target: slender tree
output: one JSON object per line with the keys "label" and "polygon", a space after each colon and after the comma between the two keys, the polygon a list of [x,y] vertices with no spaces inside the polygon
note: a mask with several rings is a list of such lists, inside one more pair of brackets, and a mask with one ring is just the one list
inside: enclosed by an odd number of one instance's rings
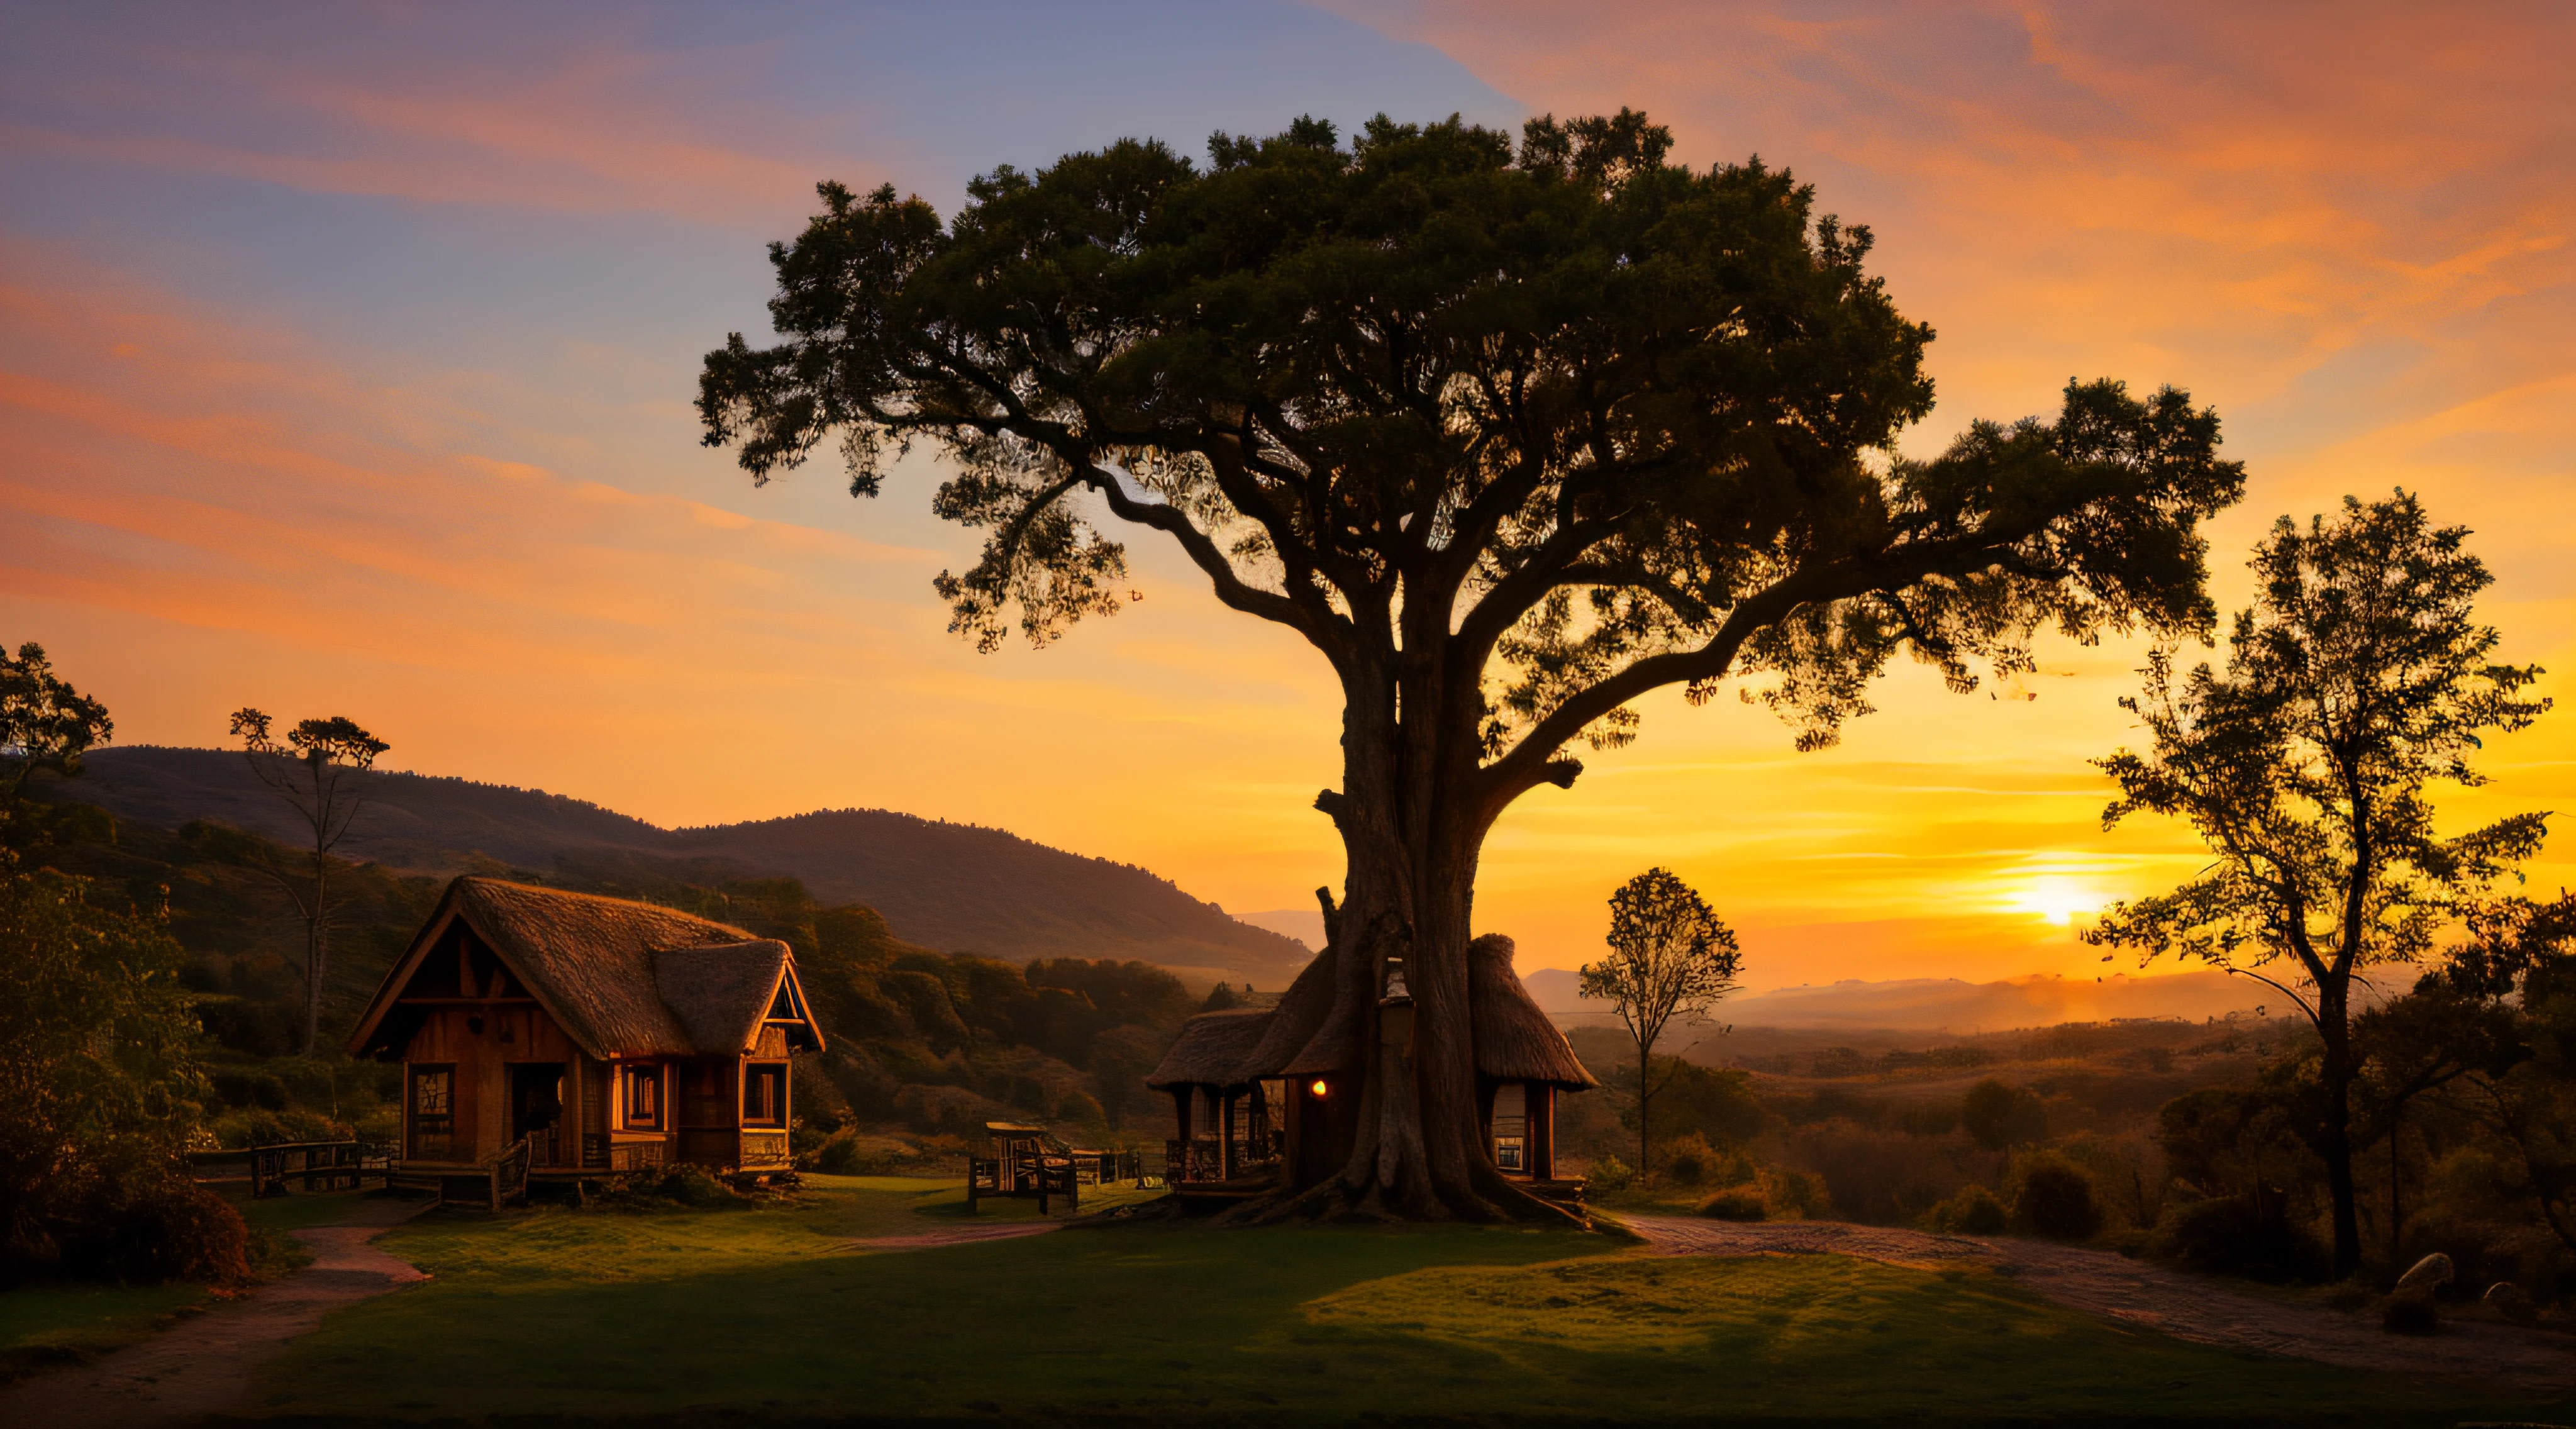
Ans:
{"label": "slender tree", "polygon": [[273,867],[266,870],[291,899],[306,930],[304,1055],[312,1057],[318,1046],[320,1008],[327,971],[332,905],[330,859],[364,805],[362,786],[348,775],[368,768],[390,746],[345,717],[303,720],[289,732],[283,745],[272,738],[272,717],[247,706],[231,717],[231,734],[241,741],[252,772],[291,807],[310,834],[308,875],[300,881]]}
{"label": "slender tree", "polygon": [[[1103,526],[1135,527],[1171,540],[1229,608],[1294,630],[1323,656],[1343,688],[1343,783],[1315,801],[1340,832],[1347,866],[1330,942],[1271,1036],[1341,1068],[1358,1097],[1358,1139],[1343,1171],[1272,1214],[1558,1215],[1498,1174],[1479,1139],[1467,990],[1472,891],[1485,834],[1524,792],[1576,781],[1575,742],[1608,749],[1633,737],[1638,698],[1676,684],[1703,700],[1740,675],[1815,748],[1866,708],[1866,685],[1899,650],[1935,664],[1963,690],[1976,662],[2026,668],[2035,630],[2207,629],[2199,521],[2240,494],[2242,471],[2216,457],[2217,419],[2170,389],[2141,402],[2112,381],[2070,386],[2056,420],[1974,426],[1937,460],[1899,456],[1898,434],[1930,409],[1926,328],[1904,320],[1865,265],[1870,234],[1816,213],[1810,190],[1758,161],[1697,171],[1667,162],[1669,134],[1625,110],[1617,118],[1530,122],[1520,139],[1463,124],[1369,123],[1350,146],[1312,118],[1266,141],[1216,135],[1206,167],[1138,140],[979,178],[948,223],[921,199],[821,185],[823,208],[794,243],[774,244],[776,346],[754,349],[737,334],[707,358],[698,401],[707,436],[762,482],[837,440],[856,496],[878,493],[894,458],[923,441],[955,461],[934,510],[987,535],[978,565],[937,578],[957,632],[991,649],[1016,628],[1037,645],[1120,605],[1126,555]],[[1379,1036],[1379,998],[1399,957],[1418,1011],[1409,1044]]]}
{"label": "slender tree", "polygon": [[42,646],[26,641],[13,657],[0,647],[0,820],[13,815],[30,775],[43,768],[67,778],[80,774],[83,753],[113,737],[113,722],[104,704],[79,692],[56,675]]}
{"label": "slender tree", "polygon": [[[2373,964],[2412,962],[2432,950],[2442,929],[2469,911],[2492,880],[2540,846],[2544,815],[2518,815],[2452,838],[2436,834],[2430,785],[2484,783],[2467,761],[2484,734],[2526,727],[2548,704],[2522,695],[2539,671],[2491,663],[2498,633],[2474,619],[2473,600],[2492,578],[2465,546],[2466,528],[2434,528],[2415,498],[2403,492],[2368,506],[2348,497],[2339,520],[2280,521],[2255,551],[2256,603],[2236,616],[2223,674],[2205,663],[2178,679],[2169,648],[2152,655],[2141,696],[2121,701],[2142,720],[2150,748],[2097,761],[2121,790],[2103,816],[2106,829],[2139,812],[2187,819],[2215,856],[2209,871],[2170,893],[2116,905],[2085,937],[2097,944],[2193,958],[2268,983],[2293,1001],[2321,1038],[2311,1141],[2329,1173],[2337,1277],[2360,1264],[2353,1164],[2353,1085],[2363,1069],[2352,1038],[2352,984]],[[2288,983],[2263,971],[2286,964]]]}
{"label": "slender tree", "polygon": [[1734,988],[1741,956],[1736,936],[1693,888],[1660,866],[1635,876],[1611,895],[1610,957],[1579,969],[1580,996],[1611,1001],[1637,1048],[1638,1174],[1649,1175],[1652,1164],[1649,1119],[1652,1097],[1661,1087],[1650,1079],[1653,1050],[1672,1018],[1701,1015]]}

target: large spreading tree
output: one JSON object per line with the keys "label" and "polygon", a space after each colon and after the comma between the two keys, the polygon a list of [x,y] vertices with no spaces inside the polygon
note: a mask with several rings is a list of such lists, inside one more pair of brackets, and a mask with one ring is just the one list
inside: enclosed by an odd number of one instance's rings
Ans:
{"label": "large spreading tree", "polygon": [[[1036,644],[1118,606],[1126,557],[1109,530],[1139,527],[1174,542],[1228,607],[1297,632],[1327,660],[1344,689],[1342,785],[1316,800],[1341,833],[1348,864],[1324,967],[1336,993],[1313,1047],[1343,1049],[1362,1104],[1352,1160],[1298,1207],[1422,1216],[1549,1213],[1495,1173],[1479,1139],[1466,985],[1472,892],[1483,838],[1517,797],[1581,773],[1571,748],[1626,743],[1641,696],[1674,685],[1703,700],[1731,679],[1793,721],[1801,747],[1826,745],[1899,650],[1932,662],[1964,689],[1978,664],[2025,668],[2036,630],[2207,629],[2201,520],[2239,496],[2242,471],[2217,457],[2218,421],[2172,389],[2141,401],[2114,381],[2070,385],[2056,420],[1973,426],[1936,460],[1900,457],[1898,435],[1930,409],[1926,327],[1906,321],[1865,266],[1870,234],[1815,212],[1810,189],[1757,162],[1698,171],[1668,162],[1669,134],[1625,110],[1617,118],[1530,122],[1521,139],[1463,124],[1369,123],[1348,147],[1320,120],[1262,140],[1217,135],[1202,167],[1157,142],[1127,141],[1029,173],[995,169],[946,223],[921,199],[821,185],[823,208],[794,243],[773,244],[775,346],[753,348],[738,334],[707,357],[699,402],[707,436],[763,481],[836,439],[857,495],[876,495],[893,459],[919,440],[954,462],[935,509],[987,537],[979,565],[937,579],[960,633],[991,649],[1017,628]],[[1403,957],[1418,1020],[1408,1047],[1378,1036],[1378,1003],[1389,958]]]}

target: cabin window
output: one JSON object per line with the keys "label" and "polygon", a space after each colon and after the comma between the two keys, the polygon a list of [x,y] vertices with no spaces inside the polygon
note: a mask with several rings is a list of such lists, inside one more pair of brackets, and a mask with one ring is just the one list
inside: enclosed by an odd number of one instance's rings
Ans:
{"label": "cabin window", "polygon": [[453,1127],[454,1065],[415,1065],[411,1068],[409,1110],[411,1121],[412,1155],[423,1158],[446,1156],[450,1146]]}
{"label": "cabin window", "polygon": [[743,1123],[754,1126],[783,1126],[787,1119],[787,1068],[783,1066],[754,1064],[745,1067],[743,1085]]}
{"label": "cabin window", "polygon": [[621,1066],[619,1073],[620,1100],[623,1112],[623,1125],[629,1130],[659,1130],[662,1125],[662,1069],[656,1064]]}

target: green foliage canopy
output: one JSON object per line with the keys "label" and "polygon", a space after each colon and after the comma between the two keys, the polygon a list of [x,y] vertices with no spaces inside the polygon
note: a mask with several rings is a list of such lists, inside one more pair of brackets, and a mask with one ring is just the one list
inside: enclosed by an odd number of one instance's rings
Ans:
{"label": "green foliage canopy", "polygon": [[958,632],[991,649],[1014,625],[1037,644],[1121,603],[1126,555],[1099,519],[1152,529],[1175,541],[1228,606],[1296,629],[1356,691],[1390,680],[1480,752],[1484,808],[1573,773],[1553,756],[1571,738],[1624,742],[1638,695],[1754,669],[1774,677],[1761,696],[1825,744],[1892,653],[1908,647],[1966,685],[1972,656],[2019,668],[2036,627],[2206,626],[2198,519],[2237,498],[2242,471],[2215,458],[2217,420],[2172,390],[2140,402],[2111,381],[2070,386],[2057,421],[1977,426],[1930,462],[1895,455],[1896,434],[1931,408],[1923,326],[1905,321],[1865,266],[1871,235],[1815,211],[1811,189],[1757,161],[1698,171],[1668,162],[1669,133],[1626,110],[1614,118],[1529,122],[1520,141],[1468,124],[1368,123],[1345,149],[1330,124],[1304,119],[1268,140],[1216,135],[1205,168],[1150,140],[1070,155],[1036,174],[996,168],[947,223],[923,200],[822,184],[823,209],[793,244],[774,244],[776,347],[752,348],[738,333],[707,357],[698,401],[707,436],[763,481],[837,437],[857,495],[877,494],[891,458],[927,440],[958,461],[936,510],[988,535],[978,566],[938,578]]}

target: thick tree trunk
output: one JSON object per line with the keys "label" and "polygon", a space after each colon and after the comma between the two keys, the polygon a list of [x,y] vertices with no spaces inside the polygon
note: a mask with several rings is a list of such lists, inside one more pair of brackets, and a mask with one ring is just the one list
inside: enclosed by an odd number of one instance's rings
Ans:
{"label": "thick tree trunk", "polygon": [[[1253,1213],[1262,1218],[1309,1215],[1431,1219],[1570,1219],[1569,1213],[1502,1177],[1481,1135],[1468,972],[1474,881],[1488,817],[1449,795],[1463,790],[1462,763],[1435,738],[1396,726],[1392,698],[1378,711],[1361,687],[1345,709],[1345,787],[1318,802],[1339,824],[1347,855],[1344,897],[1328,949],[1335,986],[1335,1016],[1356,1050],[1360,1119],[1351,1157],[1336,1177]],[[1410,1048],[1400,1049],[1383,1040],[1379,1014],[1390,959],[1401,959],[1414,1008]]]}

